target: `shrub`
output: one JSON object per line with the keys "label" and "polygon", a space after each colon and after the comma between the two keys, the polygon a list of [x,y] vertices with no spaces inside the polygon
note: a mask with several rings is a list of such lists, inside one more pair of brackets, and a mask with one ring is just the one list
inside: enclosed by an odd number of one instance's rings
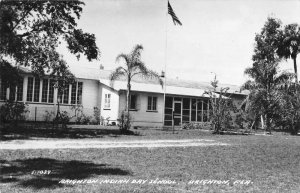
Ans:
{"label": "shrub", "polygon": [[246,118],[244,114],[245,113],[240,112],[238,114],[237,112],[235,119],[235,123],[238,127],[240,129],[244,129],[248,126],[246,126],[247,122]]}
{"label": "shrub", "polygon": [[[78,123],[80,123],[80,119],[82,118],[80,118],[82,114],[83,110],[83,106],[81,105],[73,105],[72,107],[71,105],[71,110],[74,111],[74,115],[70,118],[75,118],[75,122]],[[79,122],[78,120],[79,118]]]}
{"label": "shrub", "polygon": [[91,116],[87,116],[83,114],[81,121],[82,124],[89,124],[91,121],[92,117]]}
{"label": "shrub", "polygon": [[30,112],[26,109],[27,107],[27,105],[23,103],[19,102],[12,101],[8,100],[10,101],[6,101],[5,104],[0,107],[0,121],[3,122],[14,122],[16,123],[20,121],[25,120],[25,113]]}
{"label": "shrub", "polygon": [[50,112],[46,110],[44,116],[44,120],[45,122],[49,122],[53,120],[55,116],[55,112],[54,111],[50,111]]}
{"label": "shrub", "polygon": [[67,128],[67,126],[66,126],[70,121],[71,118],[68,113],[69,112],[63,111],[61,112],[60,112],[58,116],[53,119],[53,122],[58,124],[62,124],[63,129],[64,128]]}
{"label": "shrub", "polygon": [[125,132],[129,130],[131,126],[131,118],[130,114],[129,114],[126,112],[122,111],[122,112],[119,119],[118,118],[119,125],[118,123],[119,129],[123,132]]}
{"label": "shrub", "polygon": [[92,119],[92,116],[87,116],[83,113],[81,113],[81,115],[76,118],[76,123],[79,124],[90,124]]}
{"label": "shrub", "polygon": [[211,127],[211,123],[209,122],[201,122],[203,123],[195,122],[188,122],[190,123],[185,123],[182,125],[182,129],[188,129],[186,130],[193,129],[210,129]]}
{"label": "shrub", "polygon": [[228,98],[228,96],[230,97],[227,92],[229,90],[228,86],[227,88],[222,88],[218,91],[218,95],[217,92],[218,82],[215,75],[215,77],[211,84],[213,88],[213,91],[207,91],[204,93],[209,95],[209,104],[210,102],[212,108],[210,114],[210,120],[212,124],[213,129],[216,134],[220,133],[220,131],[228,130],[233,128],[232,111],[233,113],[236,109],[236,108],[232,100]]}
{"label": "shrub", "polygon": [[98,107],[94,107],[94,120],[97,125],[101,124],[100,123],[100,109]]}

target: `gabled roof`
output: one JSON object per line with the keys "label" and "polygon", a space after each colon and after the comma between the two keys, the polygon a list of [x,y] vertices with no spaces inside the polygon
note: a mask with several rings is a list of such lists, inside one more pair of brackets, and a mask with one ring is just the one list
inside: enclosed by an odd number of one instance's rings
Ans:
{"label": "gabled roof", "polygon": [[[171,94],[183,95],[196,96],[202,96],[205,91],[213,89],[210,82],[205,82],[195,81],[176,79],[170,79],[166,78],[166,93]],[[73,72],[77,78],[93,80],[97,80],[106,85],[111,86],[109,79],[110,75],[112,71],[110,70],[103,70],[92,68],[85,68],[81,70],[77,70]],[[148,92],[164,93],[164,90],[157,80],[153,79],[146,79],[141,76],[135,76],[132,80],[132,90]],[[236,85],[224,84],[219,84],[217,91],[221,88],[229,87],[228,93],[242,95],[247,95],[247,91],[240,91],[240,87]],[[114,83],[114,89],[119,90],[126,90],[126,77],[122,77],[122,78]],[[20,67],[20,70],[24,71],[24,73],[30,73],[31,71],[29,68]]]}
{"label": "gabled roof", "polygon": [[[213,88],[210,83],[211,82],[204,82],[184,80],[174,79],[168,79],[167,77],[166,82],[166,93],[173,94],[180,93],[180,95],[189,95],[194,96],[192,95],[199,96],[201,92],[201,96],[205,91],[209,90],[213,90]],[[132,81],[133,82],[132,87],[132,89],[143,91],[143,89],[146,93],[148,91],[149,93],[151,89],[155,89],[156,90],[154,91],[159,93],[164,91],[163,90],[161,86],[157,80],[153,79],[146,79],[141,76],[135,76]],[[247,95],[247,91],[240,91],[240,87],[236,85],[224,84],[220,84],[217,88],[217,92],[221,88],[229,87],[228,93],[235,94],[243,95]],[[100,82],[105,82],[105,84],[110,85],[109,81],[109,77],[112,71],[106,70],[99,70],[99,78]],[[115,81],[114,86],[116,87],[120,87],[116,90],[123,88],[121,89],[126,89],[126,78],[124,77],[119,80],[120,81]],[[152,88],[150,89],[146,89],[147,88],[145,87]],[[123,82],[124,83],[119,83],[119,82]],[[152,86],[148,85],[151,84]]]}

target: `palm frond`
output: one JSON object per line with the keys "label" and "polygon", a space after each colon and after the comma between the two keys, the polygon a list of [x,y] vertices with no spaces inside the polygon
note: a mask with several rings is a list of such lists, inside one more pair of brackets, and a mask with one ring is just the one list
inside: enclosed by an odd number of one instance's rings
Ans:
{"label": "palm frond", "polygon": [[257,83],[257,82],[249,80],[248,81],[244,83],[241,87],[241,90],[252,90],[260,87],[259,86]]}
{"label": "palm frond", "polygon": [[293,83],[292,81],[294,77],[295,79],[295,75],[294,73],[286,72],[282,72],[279,76],[275,77],[274,82],[274,86],[275,84],[277,88],[284,89],[289,88]]}
{"label": "palm frond", "polygon": [[135,73],[132,74],[132,77],[136,75],[140,75],[145,79],[153,79],[157,80],[162,87],[163,87],[163,81],[158,73],[154,71],[147,68],[143,62],[139,62],[138,64],[137,62],[134,68],[135,68]]}
{"label": "palm frond", "polygon": [[119,54],[116,58],[116,62],[121,62],[119,61],[123,59],[125,62],[125,63],[127,66],[130,65],[131,61],[131,59],[129,55],[122,53],[123,54]]}
{"label": "palm frond", "polygon": [[142,49],[143,51],[143,46],[139,44],[135,46],[130,55],[131,55],[131,60],[135,62],[134,63],[137,61],[140,61],[141,53]]}
{"label": "palm frond", "polygon": [[127,72],[127,70],[122,67],[117,67],[110,75],[109,80],[110,78],[110,85],[113,86],[114,81],[119,79],[120,77],[125,76],[126,76]]}

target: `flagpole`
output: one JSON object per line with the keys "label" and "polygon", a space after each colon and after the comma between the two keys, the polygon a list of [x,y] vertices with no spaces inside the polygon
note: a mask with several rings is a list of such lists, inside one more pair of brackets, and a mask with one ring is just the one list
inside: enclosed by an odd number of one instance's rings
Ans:
{"label": "flagpole", "polygon": [[[167,87],[166,82],[167,84],[166,77],[167,72],[166,74],[167,58],[167,38],[168,24],[168,20],[167,22],[168,16],[168,6],[165,7],[167,7],[166,11],[165,28],[165,59],[164,63],[165,61],[164,68],[164,103],[162,117],[163,115],[163,127],[165,123],[165,113],[166,97],[166,85]],[[168,0],[167,0],[167,4],[168,2]]]}

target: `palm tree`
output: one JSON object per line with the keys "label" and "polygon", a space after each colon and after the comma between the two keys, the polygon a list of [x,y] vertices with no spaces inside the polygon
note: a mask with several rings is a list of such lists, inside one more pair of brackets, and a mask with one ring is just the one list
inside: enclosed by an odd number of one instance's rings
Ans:
{"label": "palm tree", "polygon": [[285,26],[283,35],[281,39],[282,39],[277,50],[277,53],[280,58],[286,58],[284,59],[292,58],[294,64],[295,82],[298,83],[297,63],[296,61],[297,57],[297,55],[300,51],[300,26],[297,25],[299,24],[290,24],[286,26]]}
{"label": "palm tree", "polygon": [[112,85],[115,80],[117,80],[122,77],[125,77],[127,81],[127,85],[126,104],[125,109],[127,112],[127,123],[126,123],[124,128],[120,128],[126,131],[130,129],[130,122],[129,113],[131,86],[131,82],[134,76],[140,75],[144,78],[146,78],[157,79],[162,86],[163,82],[158,73],[148,69],[145,65],[143,61],[141,61],[141,51],[143,50],[143,46],[141,45],[136,45],[133,49],[131,53],[127,54],[123,54],[123,53],[117,56],[116,61],[117,62],[118,62],[122,59],[125,63],[125,67],[121,66],[117,67],[112,73],[111,72],[110,79]]}
{"label": "palm tree", "polygon": [[245,70],[245,74],[247,74],[253,80],[249,80],[241,87],[244,89],[248,89],[250,92],[246,100],[247,102],[247,111],[255,115],[262,115],[265,120],[266,130],[271,133],[271,120],[273,120],[279,116],[281,111],[284,107],[286,94],[285,91],[286,86],[290,80],[294,77],[292,73],[284,72],[278,75],[278,62],[274,63],[276,64],[265,62],[267,61],[261,61],[252,67]]}

